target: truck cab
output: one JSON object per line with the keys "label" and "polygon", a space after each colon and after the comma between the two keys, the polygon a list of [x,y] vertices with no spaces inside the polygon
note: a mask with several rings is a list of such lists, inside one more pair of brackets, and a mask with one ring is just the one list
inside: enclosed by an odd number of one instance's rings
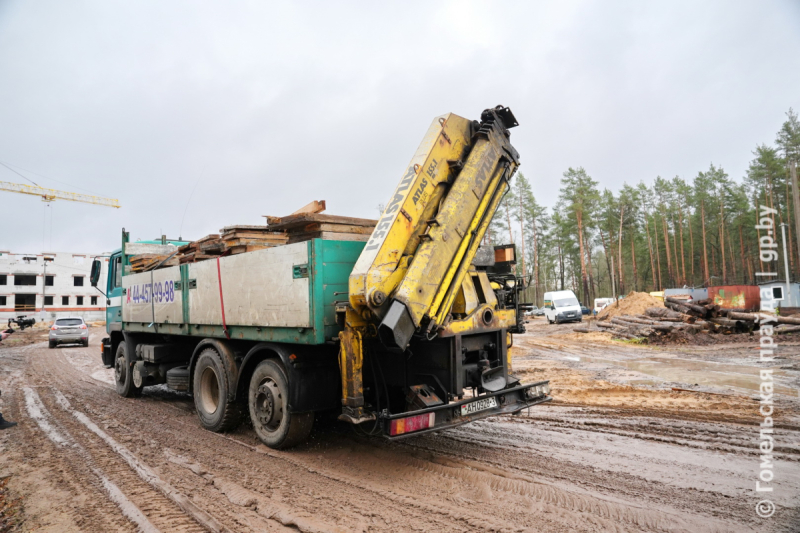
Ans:
{"label": "truck cab", "polygon": [[[123,270],[123,259],[122,248],[113,251],[108,260],[108,273],[104,293],[106,297],[106,332],[110,336],[102,340],[102,362],[107,367],[113,366],[114,358],[112,348],[112,344],[114,349],[122,338],[122,304],[123,288],[122,284]],[[99,289],[98,285],[101,269],[100,259],[95,258],[92,267],[90,278],[91,285]],[[148,244],[171,244],[175,246],[186,245],[188,241],[160,239],[159,240],[139,241]],[[112,343],[113,336],[116,342]]]}

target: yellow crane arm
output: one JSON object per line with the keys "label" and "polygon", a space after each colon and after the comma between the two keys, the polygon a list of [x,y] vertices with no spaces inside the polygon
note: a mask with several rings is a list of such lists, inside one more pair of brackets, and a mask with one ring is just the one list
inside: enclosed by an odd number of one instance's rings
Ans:
{"label": "yellow crane arm", "polygon": [[43,201],[64,200],[74,201],[109,207],[117,208],[121,207],[117,199],[113,199],[83,194],[69,192],[22,184],[0,181],[0,191],[13,192],[32,195],[41,197]]}
{"label": "yellow crane arm", "polygon": [[436,118],[412,160],[350,275],[349,296],[351,306],[365,320],[379,323],[378,333],[385,346],[405,349],[414,331],[423,326],[432,331],[443,326],[454,300],[502,196],[508,190],[508,182],[520,164],[518,153],[510,143],[508,129],[518,125],[509,108],[499,106],[482,112],[481,123],[450,114]]}

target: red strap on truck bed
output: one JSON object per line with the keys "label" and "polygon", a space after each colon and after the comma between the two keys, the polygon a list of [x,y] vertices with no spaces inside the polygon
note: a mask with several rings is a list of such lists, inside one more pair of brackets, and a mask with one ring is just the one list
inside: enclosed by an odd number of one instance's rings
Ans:
{"label": "red strap on truck bed", "polygon": [[230,340],[230,336],[227,328],[225,315],[222,284],[221,280],[220,260],[218,256],[216,259],[217,264],[218,278],[220,297],[221,311],[222,315],[223,331],[227,339]]}

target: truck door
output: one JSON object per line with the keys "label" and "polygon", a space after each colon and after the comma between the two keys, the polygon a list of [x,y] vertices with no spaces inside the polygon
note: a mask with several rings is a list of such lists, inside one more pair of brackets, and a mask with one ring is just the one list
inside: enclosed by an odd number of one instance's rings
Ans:
{"label": "truck door", "polygon": [[110,302],[107,307],[106,312],[107,331],[112,331],[112,323],[121,323],[122,287],[122,274],[121,253],[114,253],[109,260],[109,268],[107,280],[107,289],[106,293]]}

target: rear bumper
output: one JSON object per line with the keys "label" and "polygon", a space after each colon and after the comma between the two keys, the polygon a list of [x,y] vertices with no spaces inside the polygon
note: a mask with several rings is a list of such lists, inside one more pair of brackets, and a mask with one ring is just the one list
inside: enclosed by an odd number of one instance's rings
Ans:
{"label": "rear bumper", "polygon": [[82,342],[88,339],[88,332],[84,334],[80,334],[58,335],[49,337],[49,341],[59,343],[77,343]]}
{"label": "rear bumper", "polygon": [[[552,396],[546,395],[535,397],[529,397],[526,391],[545,385],[549,385],[549,380],[530,384],[526,384],[492,393],[487,393],[477,397],[431,408],[382,417],[382,427],[384,436],[391,440],[395,440],[459,426],[471,422],[492,416],[504,414],[515,414],[526,408],[553,400]],[[399,420],[433,414],[433,424],[427,428],[396,435],[391,435],[391,425],[393,420]],[[498,407],[493,408],[466,415],[461,415],[461,406],[480,400],[492,397],[496,398]]]}

